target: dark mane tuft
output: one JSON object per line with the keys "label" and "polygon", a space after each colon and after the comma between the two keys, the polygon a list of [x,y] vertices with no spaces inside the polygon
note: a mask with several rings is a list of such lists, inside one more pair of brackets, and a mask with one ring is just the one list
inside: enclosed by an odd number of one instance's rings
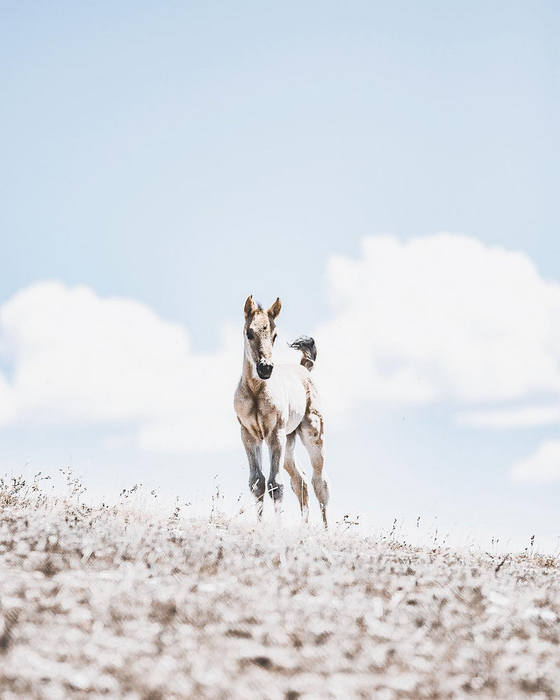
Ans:
{"label": "dark mane tuft", "polygon": [[309,370],[311,370],[317,357],[317,350],[315,342],[312,337],[302,336],[294,340],[289,346],[302,352],[302,357],[301,364]]}

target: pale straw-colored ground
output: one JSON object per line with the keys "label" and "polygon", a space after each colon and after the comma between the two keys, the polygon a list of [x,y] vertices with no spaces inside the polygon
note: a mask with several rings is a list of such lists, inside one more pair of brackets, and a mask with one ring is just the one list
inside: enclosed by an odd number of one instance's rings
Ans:
{"label": "pale straw-colored ground", "polygon": [[323,698],[556,697],[560,696],[560,562],[530,554],[508,557],[440,548],[414,548],[387,538],[363,537],[355,527],[333,526],[327,534],[318,528],[255,526],[214,513],[209,518],[184,519],[180,512],[165,514],[131,507],[125,499],[116,507],[82,507],[79,487],[66,498],[47,499],[29,485],[5,484],[0,490],[0,697],[4,698],[128,697],[133,698]]}

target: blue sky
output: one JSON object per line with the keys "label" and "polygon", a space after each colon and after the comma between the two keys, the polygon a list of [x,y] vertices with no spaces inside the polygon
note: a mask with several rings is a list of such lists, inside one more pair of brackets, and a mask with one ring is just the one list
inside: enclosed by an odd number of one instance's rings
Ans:
{"label": "blue sky", "polygon": [[[203,363],[206,355],[227,369],[224,328],[237,333],[243,300],[250,291],[266,303],[281,295],[286,334],[329,328],[324,337],[336,337],[337,282],[329,272],[332,259],[361,260],[364,238],[391,233],[401,244],[448,231],[509,251],[520,251],[536,265],[540,280],[560,282],[559,191],[560,56],[557,41],[560,11],[554,2],[236,3],[56,3],[0,2],[1,189],[0,230],[3,252],[0,305],[37,282],[58,281],[67,292],[85,284],[98,299],[120,297],[145,304],[164,323],[178,323],[188,336],[189,351]],[[417,405],[362,396],[348,404],[345,430],[334,430],[330,441],[332,477],[337,489],[333,509],[374,513],[384,522],[417,509],[487,531],[523,532],[528,520],[545,535],[556,535],[557,480],[517,484],[510,476],[512,465],[559,436],[553,421],[530,428],[482,429],[456,420],[465,411],[559,403],[553,380],[548,393],[535,381],[509,405],[502,394],[481,402],[466,400],[460,390]],[[162,479],[162,487],[190,492],[215,473],[234,490],[245,488],[244,458],[238,447],[225,443],[222,452],[197,450],[156,451],[107,437],[131,433],[129,406],[120,413],[86,412],[77,426],[65,413],[48,425],[29,408],[3,424],[4,468],[53,466],[71,461],[88,481]],[[8,383],[22,360],[15,346],[0,359]],[[48,297],[40,286],[29,305]],[[69,396],[52,393],[59,406]]]}

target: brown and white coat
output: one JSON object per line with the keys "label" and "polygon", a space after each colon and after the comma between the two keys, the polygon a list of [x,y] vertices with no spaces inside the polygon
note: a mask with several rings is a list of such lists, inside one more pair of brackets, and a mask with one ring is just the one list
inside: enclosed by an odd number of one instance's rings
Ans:
{"label": "brown and white coat", "polygon": [[304,337],[291,345],[302,351],[301,364],[273,364],[272,350],[276,335],[275,324],[281,309],[280,298],[266,311],[249,296],[244,305],[244,354],[242,375],[235,394],[234,405],[241,428],[241,437],[248,457],[250,473],[249,486],[257,501],[257,513],[261,517],[266,486],[262,468],[262,444],[266,441],[270,452],[270,468],[267,489],[277,508],[283,497],[283,486],[278,480],[281,467],[285,468],[290,477],[292,488],[298,498],[303,518],[308,521],[308,497],[307,486],[295,462],[295,441],[298,434],[309,455],[313,470],[312,482],[320,507],[324,525],[328,525],[326,509],[329,496],[328,486],[323,474],[323,453],[324,425],[317,394],[310,372],[316,356],[314,340]]}

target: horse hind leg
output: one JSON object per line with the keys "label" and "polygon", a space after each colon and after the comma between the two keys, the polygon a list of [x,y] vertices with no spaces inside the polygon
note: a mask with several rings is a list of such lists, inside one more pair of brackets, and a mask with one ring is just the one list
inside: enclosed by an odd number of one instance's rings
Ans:
{"label": "horse hind leg", "polygon": [[294,432],[287,436],[285,461],[284,466],[290,477],[291,485],[293,491],[296,495],[298,499],[303,520],[307,523],[309,510],[308,503],[308,489],[301,473],[298,469],[295,460],[295,447],[296,433]]}
{"label": "horse hind leg", "polygon": [[323,420],[321,415],[317,412],[310,412],[304,419],[299,429],[299,433],[303,443],[309,455],[313,470],[312,484],[319,503],[324,526],[327,527],[327,506],[329,499],[329,490],[327,482],[323,475],[324,456],[323,453],[324,446],[323,433]]}

